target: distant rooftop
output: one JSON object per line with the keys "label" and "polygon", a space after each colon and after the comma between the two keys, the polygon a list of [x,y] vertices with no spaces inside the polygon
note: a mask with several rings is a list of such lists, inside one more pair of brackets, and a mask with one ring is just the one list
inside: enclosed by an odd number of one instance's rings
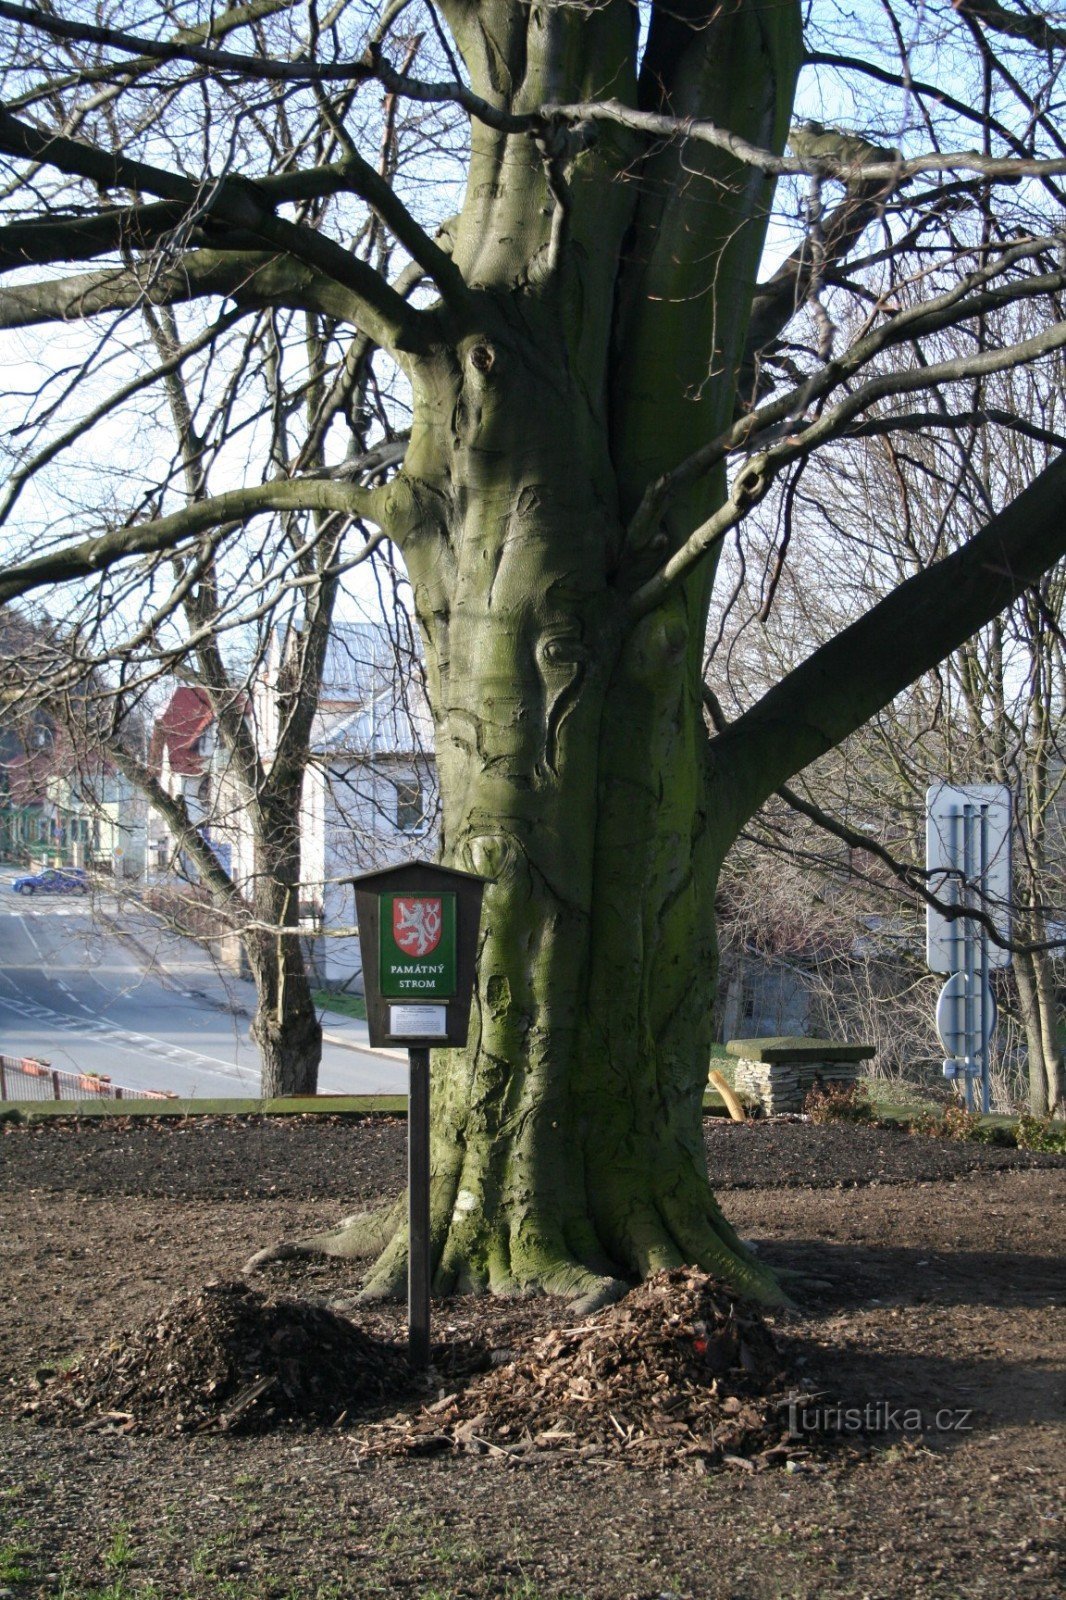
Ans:
{"label": "distant rooftop", "polygon": [[153,772],[159,774],[165,749],[171,770],[186,776],[197,776],[204,770],[204,758],[195,747],[202,734],[214,722],[211,702],[206,690],[195,686],[179,686],[162,712],[156,719],[152,731],[149,763]]}
{"label": "distant rooftop", "polygon": [[331,628],[323,669],[321,699],[326,702],[350,702],[365,704],[381,693],[383,684],[407,680],[415,673],[419,652],[413,624],[407,637],[402,634],[395,640],[390,630],[381,624],[334,622]]}
{"label": "distant rooftop", "polygon": [[432,719],[419,677],[402,684],[388,683],[365,703],[317,733],[314,742],[316,753],[331,756],[345,754],[365,756],[431,756],[434,748],[434,733]]}

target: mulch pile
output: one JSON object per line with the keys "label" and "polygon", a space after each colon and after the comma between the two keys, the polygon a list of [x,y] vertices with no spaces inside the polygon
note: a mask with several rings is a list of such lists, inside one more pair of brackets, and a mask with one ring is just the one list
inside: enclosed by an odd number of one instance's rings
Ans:
{"label": "mulch pile", "polygon": [[[360,1422],[359,1455],[489,1454],[518,1465],[552,1452],[557,1457],[647,1467],[688,1464],[700,1471],[725,1465],[757,1472],[774,1465],[802,1465],[812,1450],[788,1436],[788,1393],[781,1354],[759,1310],[698,1269],[659,1272],[616,1304],[574,1327],[554,1327],[518,1350],[477,1349],[463,1341],[437,1352],[436,1377],[449,1373],[455,1390],[413,1411],[427,1384],[408,1367],[406,1346],[371,1334],[318,1303],[262,1293],[241,1281],[213,1283],[175,1299],[156,1317],[82,1366],[64,1372],[42,1367],[23,1413],[45,1423],[123,1433],[264,1432],[281,1424],[330,1427]],[[407,1409],[383,1419],[386,1407],[407,1404]]]}
{"label": "mulch pile", "polygon": [[38,1394],[23,1410],[41,1421],[124,1432],[263,1432],[283,1421],[336,1425],[409,1392],[412,1383],[405,1347],[370,1337],[346,1319],[314,1303],[264,1294],[237,1281],[210,1283],[198,1292],[177,1297],[156,1318],[119,1340],[85,1366],[61,1374],[45,1367],[38,1372]]}
{"label": "mulch pile", "polygon": [[372,1427],[363,1439],[364,1454],[489,1453],[521,1463],[548,1451],[562,1457],[648,1467],[688,1463],[698,1471],[725,1465],[755,1471],[792,1462],[793,1470],[811,1456],[812,1450],[788,1438],[788,1398],[780,1353],[757,1307],[739,1301],[716,1280],[692,1268],[656,1274],[622,1300],[578,1326],[550,1330],[508,1363],[476,1377],[461,1391],[446,1395],[413,1416],[403,1413]]}

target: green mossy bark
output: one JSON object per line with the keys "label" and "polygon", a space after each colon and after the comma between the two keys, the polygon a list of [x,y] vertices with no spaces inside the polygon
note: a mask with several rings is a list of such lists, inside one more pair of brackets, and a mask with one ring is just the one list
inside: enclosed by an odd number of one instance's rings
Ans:
{"label": "green mossy bark", "polygon": [[[471,296],[438,308],[432,350],[409,362],[416,412],[405,468],[390,489],[389,530],[404,552],[424,638],[444,809],[443,860],[488,877],[470,1047],[435,1054],[433,1066],[433,1227],[437,1290],[559,1291],[594,1302],[657,1267],[697,1262],[764,1300],[780,1291],[722,1218],[708,1185],[701,1130],[715,972],[714,889],[737,810],[709,767],[700,689],[711,563],[636,626],[626,620],[626,597],[720,500],[722,480],[704,479],[634,543],[625,528],[649,484],[718,430],[733,412],[736,380],[771,194],[767,183],[726,156],[680,142],[649,150],[614,133],[554,166],[567,191],[565,214],[555,209],[543,150],[474,125],[470,182],[453,249]],[[798,14],[792,2],[656,11],[638,83],[634,11],[626,0],[585,8],[449,3],[444,8],[478,93],[510,110],[598,95],[715,119],[760,144],[782,147],[798,59]],[[367,1291],[399,1291],[406,1264],[402,1229],[377,1261]],[[358,1222],[350,1240],[365,1249],[366,1222]]]}

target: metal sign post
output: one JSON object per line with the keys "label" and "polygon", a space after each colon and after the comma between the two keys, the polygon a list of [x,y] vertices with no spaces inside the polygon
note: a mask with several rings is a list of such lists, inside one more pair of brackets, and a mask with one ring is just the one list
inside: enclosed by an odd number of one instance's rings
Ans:
{"label": "metal sign post", "polygon": [[476,970],[477,943],[485,879],[429,863],[416,861],[349,880],[354,884],[369,1032],[371,1046],[407,1045],[409,1058],[408,1142],[408,1315],[409,1355],[412,1365],[423,1370],[430,1362],[431,1230],[430,1187],[430,1047],[465,1046]]}
{"label": "metal sign post", "polygon": [[[1008,787],[997,785],[952,786],[938,783],[927,790],[927,839],[926,862],[931,890],[942,900],[961,909],[983,911],[1004,938],[1009,937],[1011,880],[1010,846],[1011,796]],[[969,915],[947,915],[931,905],[927,911],[927,962],[932,970],[951,974],[938,999],[936,1024],[946,1055],[943,1074],[949,1079],[963,1078],[966,1109],[976,1109],[976,1084],[979,1080],[981,1110],[990,1110],[989,1048],[997,1017],[989,980],[991,966],[1009,965],[1010,950],[990,945],[987,924]]]}
{"label": "metal sign post", "polygon": [[409,1232],[408,1321],[409,1358],[412,1365],[421,1370],[430,1364],[431,1226],[430,1219],[430,1054],[428,1048],[414,1047],[409,1050],[408,1147],[408,1226]]}

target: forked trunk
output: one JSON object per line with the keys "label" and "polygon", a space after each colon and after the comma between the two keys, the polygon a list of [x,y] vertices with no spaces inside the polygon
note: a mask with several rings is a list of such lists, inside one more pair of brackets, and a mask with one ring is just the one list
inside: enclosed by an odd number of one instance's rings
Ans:
{"label": "forked trunk", "polygon": [[[659,517],[635,516],[648,488],[729,423],[772,189],[764,174],[705,144],[648,146],[607,124],[553,141],[499,133],[475,119],[468,188],[427,337],[402,356],[415,394],[412,434],[402,471],[390,485],[384,522],[404,555],[424,640],[444,812],[443,861],[488,877],[471,1045],[465,1052],[437,1052],[433,1070],[433,1222],[437,1288],[487,1286],[502,1292],[542,1287],[595,1298],[660,1265],[701,1262],[769,1299],[777,1290],[719,1215],[706,1180],[701,1128],[714,980],[713,901],[718,868],[739,821],[713,793],[699,691],[712,560],[640,621],[629,600],[714,506],[723,482],[709,474],[674,496]],[[590,7],[442,4],[476,92],[510,109],[606,96],[683,116],[707,117],[770,149],[783,143],[801,45],[795,0],[656,9],[638,74],[636,15],[627,0]],[[407,1241],[399,1231],[376,1265],[368,1288],[393,1292],[402,1285]],[[363,1220],[324,1242],[332,1252],[374,1249],[381,1227]]]}
{"label": "forked trunk", "polygon": [[[500,326],[460,343],[447,447],[452,466],[445,536],[423,560],[417,547],[407,553],[426,644],[444,806],[444,861],[488,877],[471,1042],[466,1052],[436,1052],[433,1069],[433,1222],[437,1288],[548,1289],[595,1296],[662,1266],[697,1261],[768,1299],[775,1287],[720,1216],[707,1182],[700,1117],[708,1067],[715,960],[713,908],[718,867],[732,837],[731,818],[715,815],[700,697],[706,581],[634,626],[625,623],[625,593],[611,580],[621,535],[607,442],[562,361],[555,368]],[[380,1260],[370,1288],[394,1289],[404,1268],[402,1234]]]}

